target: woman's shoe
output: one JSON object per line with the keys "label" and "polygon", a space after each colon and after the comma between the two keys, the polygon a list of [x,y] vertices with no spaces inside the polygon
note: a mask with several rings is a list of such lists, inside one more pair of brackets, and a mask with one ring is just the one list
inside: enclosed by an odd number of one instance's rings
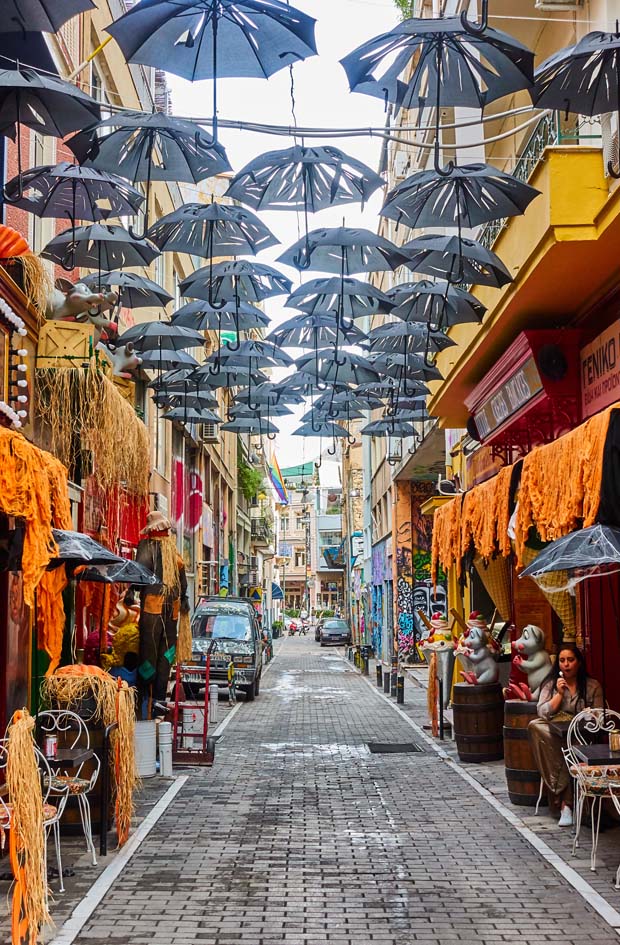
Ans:
{"label": "woman's shoe", "polygon": [[563,827],[569,827],[573,825],[573,816],[571,808],[567,806],[562,808],[560,818],[558,822],[558,826]]}

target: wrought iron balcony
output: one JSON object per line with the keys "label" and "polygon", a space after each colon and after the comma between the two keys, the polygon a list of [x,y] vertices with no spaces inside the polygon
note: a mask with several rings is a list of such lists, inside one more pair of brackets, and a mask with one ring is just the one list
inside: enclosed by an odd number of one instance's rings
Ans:
{"label": "wrought iron balcony", "polygon": [[269,522],[263,517],[251,518],[251,540],[256,544],[268,545],[272,543],[273,537],[273,532]]}

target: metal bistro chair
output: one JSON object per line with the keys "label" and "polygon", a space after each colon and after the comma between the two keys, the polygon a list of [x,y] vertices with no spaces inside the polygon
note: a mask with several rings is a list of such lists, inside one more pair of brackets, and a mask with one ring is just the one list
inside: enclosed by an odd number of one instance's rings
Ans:
{"label": "metal bistro chair", "polygon": [[[572,852],[574,856],[578,846],[583,814],[584,802],[588,797],[591,801],[591,821],[592,843],[590,865],[592,871],[596,871],[596,858],[599,834],[602,801],[609,797],[620,814],[620,765],[585,764],[575,753],[575,748],[591,743],[592,737],[620,729],[620,713],[609,709],[597,708],[590,708],[582,711],[575,716],[569,727],[567,735],[567,746],[563,751],[569,771],[575,782],[575,832]],[[616,887],[620,877],[620,866],[616,876]]]}
{"label": "metal bistro chair", "polygon": [[[88,760],[94,765],[91,774],[82,775],[86,760],[76,766],[55,764],[50,783],[51,795],[55,796],[65,790],[77,800],[87,851],[91,854],[93,866],[97,864],[95,845],[93,840],[91,815],[88,795],[93,791],[99,776],[101,761],[93,752]],[[36,717],[37,730],[44,739],[50,736],[57,736],[59,747],[72,750],[90,750],[90,738],[87,726],[82,718],[73,711],[63,710],[45,710],[38,713]]]}
{"label": "metal bistro chair", "polygon": [[[47,761],[33,739],[33,746],[42,785],[43,819],[43,829],[45,837],[44,852],[45,859],[42,867],[45,880],[45,887],[47,891],[47,843],[50,832],[53,832],[59,878],[59,891],[64,892],[59,826],[61,817],[64,812],[69,792],[67,787],[57,792],[53,797],[54,803],[50,803],[51,795],[50,785],[52,777],[51,770]],[[8,759],[8,738],[0,739],[0,844],[3,849],[6,841],[6,832],[11,829],[12,821],[12,806],[6,783],[6,771]]]}

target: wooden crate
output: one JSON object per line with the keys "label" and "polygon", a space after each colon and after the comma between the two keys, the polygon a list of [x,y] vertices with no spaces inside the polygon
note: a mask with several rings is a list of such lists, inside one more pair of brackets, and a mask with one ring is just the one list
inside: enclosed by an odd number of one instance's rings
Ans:
{"label": "wooden crate", "polygon": [[37,350],[37,368],[60,367],[78,367],[89,360],[93,353],[94,347],[94,327],[71,322],[55,321],[47,321],[41,328]]}

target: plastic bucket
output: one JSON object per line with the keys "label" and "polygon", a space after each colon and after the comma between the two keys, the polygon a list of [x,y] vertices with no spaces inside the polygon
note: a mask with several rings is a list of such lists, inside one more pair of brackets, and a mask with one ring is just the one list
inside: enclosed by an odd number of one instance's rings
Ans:
{"label": "plastic bucket", "polygon": [[135,723],[135,756],[138,775],[142,778],[152,777],[156,775],[156,753],[157,725],[155,721],[140,721]]}

